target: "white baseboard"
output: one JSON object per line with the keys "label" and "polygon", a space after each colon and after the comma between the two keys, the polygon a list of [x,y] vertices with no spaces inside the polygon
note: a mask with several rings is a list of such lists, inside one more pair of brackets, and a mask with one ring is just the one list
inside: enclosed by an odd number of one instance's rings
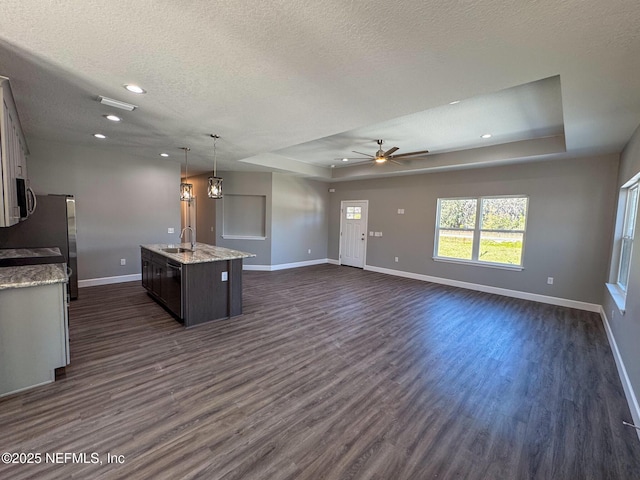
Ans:
{"label": "white baseboard", "polygon": [[364,269],[369,271],[408,278],[457,287],[516,298],[572,308],[593,312],[600,312],[601,305],[561,298],[519,291],[455,280],[401,271],[379,267],[365,265]]}
{"label": "white baseboard", "polygon": [[271,271],[271,266],[269,265],[243,265],[243,271]]}
{"label": "white baseboard", "polygon": [[[636,425],[640,425],[640,406],[636,397],[623,360],[621,356],[614,336],[604,309],[600,308],[600,313],[617,368],[631,414],[632,418],[632,423]],[[640,430],[636,430],[636,432],[640,440]]]}
{"label": "white baseboard", "polygon": [[80,288],[94,286],[111,284],[128,282],[133,281],[141,281],[141,274],[132,274],[128,275],[116,276],[81,280],[78,281],[78,287]]}
{"label": "white baseboard", "polygon": [[331,259],[327,259],[327,263],[334,265],[340,265],[340,264],[339,260]]}
{"label": "white baseboard", "polygon": [[[1,394],[0,393],[0,398],[19,393],[38,387],[50,384],[54,382],[54,378],[50,380],[46,381],[36,384],[32,385],[8,392]],[[53,370],[51,375],[55,376]]]}
{"label": "white baseboard", "polygon": [[328,259],[324,258],[325,259],[319,259],[297,262],[284,264],[268,265],[243,265],[243,270],[250,271],[274,271],[295,268],[303,267],[322,264],[330,263]]}

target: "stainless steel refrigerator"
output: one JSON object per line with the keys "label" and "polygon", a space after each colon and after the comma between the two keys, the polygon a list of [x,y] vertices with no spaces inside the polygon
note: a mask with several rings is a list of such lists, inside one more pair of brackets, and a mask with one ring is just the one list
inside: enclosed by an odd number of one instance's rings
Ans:
{"label": "stainless steel refrigerator", "polygon": [[31,248],[58,247],[65,258],[70,274],[68,285],[71,299],[76,299],[78,295],[76,211],[75,198],[70,195],[38,195],[35,212],[25,220],[13,226],[0,229],[0,248]]}

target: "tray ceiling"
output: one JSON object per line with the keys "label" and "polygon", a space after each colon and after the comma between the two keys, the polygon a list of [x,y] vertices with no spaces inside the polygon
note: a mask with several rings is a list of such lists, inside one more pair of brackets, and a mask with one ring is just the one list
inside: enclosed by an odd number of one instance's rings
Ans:
{"label": "tray ceiling", "polygon": [[[640,9],[635,1],[578,0],[506,3],[497,1],[444,2],[432,0],[337,2],[332,0],[267,2],[122,1],[43,2],[36,0],[4,1],[0,18],[0,74],[10,78],[27,138],[37,138],[156,158],[161,162],[183,162],[180,146],[191,146],[190,167],[206,172],[212,161],[211,133],[219,133],[218,153],[219,169],[282,171],[327,180],[424,171],[434,168],[467,168],[487,164],[620,152],[640,122]],[[378,169],[336,161],[354,150],[374,153],[378,137],[401,152],[429,149],[433,156]],[[124,121],[113,125],[102,117],[113,112],[96,101],[99,94],[138,105],[133,112],[118,112]],[[136,96],[121,87],[130,83],[140,84],[149,93]],[[100,143],[91,136],[98,130],[109,137]],[[479,137],[485,132],[493,135],[488,141]],[[158,157],[161,152],[171,153],[169,159]]]}

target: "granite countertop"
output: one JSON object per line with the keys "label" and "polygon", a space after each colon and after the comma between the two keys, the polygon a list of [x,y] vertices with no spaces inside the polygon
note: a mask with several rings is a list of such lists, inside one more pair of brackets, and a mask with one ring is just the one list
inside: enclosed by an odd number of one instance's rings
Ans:
{"label": "granite countertop", "polygon": [[0,249],[0,259],[11,258],[27,258],[38,257],[57,256],[61,255],[59,248],[55,247],[49,248],[22,248],[14,249],[12,248]]}
{"label": "granite countertop", "polygon": [[[57,263],[53,264],[33,265],[0,267],[0,290],[29,287],[50,284],[63,283],[68,281],[66,263]],[[0,249],[0,259],[17,258],[26,258],[56,256],[61,256],[59,248],[35,248],[33,249]]]}
{"label": "granite countertop", "polygon": [[[191,264],[231,260],[244,258],[255,257],[255,254],[224,248],[202,243],[196,243],[195,251],[191,251],[191,243],[182,243],[180,244],[161,244],[141,245],[141,247],[183,264]],[[169,253],[164,251],[165,248],[181,248],[188,249],[188,252],[174,253]]]}

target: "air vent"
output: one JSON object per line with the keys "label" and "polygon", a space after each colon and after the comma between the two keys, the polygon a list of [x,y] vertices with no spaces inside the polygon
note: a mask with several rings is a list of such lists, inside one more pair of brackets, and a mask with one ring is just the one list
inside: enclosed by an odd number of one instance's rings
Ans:
{"label": "air vent", "polygon": [[102,96],[98,96],[98,100],[101,104],[116,108],[122,109],[128,111],[132,111],[138,107],[135,105],[120,101],[106,97]]}

